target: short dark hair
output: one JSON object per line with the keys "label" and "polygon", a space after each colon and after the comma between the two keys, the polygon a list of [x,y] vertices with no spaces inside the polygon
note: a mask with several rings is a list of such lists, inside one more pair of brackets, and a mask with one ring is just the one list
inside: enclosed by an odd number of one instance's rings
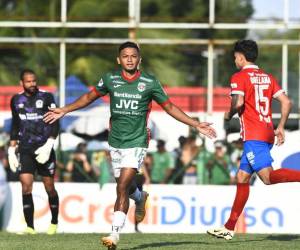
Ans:
{"label": "short dark hair", "polygon": [[31,74],[36,75],[34,71],[30,69],[23,69],[20,74],[20,80],[24,81],[23,80],[24,76],[26,74]]}
{"label": "short dark hair", "polygon": [[157,147],[165,147],[165,141],[160,139],[158,139],[157,142]]}
{"label": "short dark hair", "polygon": [[234,52],[237,52],[243,54],[248,62],[255,62],[258,56],[258,47],[256,42],[252,40],[240,40],[236,42],[234,48]]}
{"label": "short dark hair", "polygon": [[125,42],[119,46],[119,55],[121,51],[126,48],[135,48],[138,52],[139,54],[140,52],[139,46],[135,43],[130,41],[126,41],[128,42]]}
{"label": "short dark hair", "polygon": [[84,142],[80,142],[76,147],[75,153],[84,153],[87,147],[87,144]]}

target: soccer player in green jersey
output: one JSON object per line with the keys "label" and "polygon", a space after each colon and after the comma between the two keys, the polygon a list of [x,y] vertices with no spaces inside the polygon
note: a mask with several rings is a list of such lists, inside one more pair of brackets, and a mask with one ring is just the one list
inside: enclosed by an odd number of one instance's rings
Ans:
{"label": "soccer player in green jersey", "polygon": [[61,108],[51,109],[45,116],[43,121],[52,123],[72,111],[85,107],[100,97],[109,94],[110,98],[110,112],[111,110],[109,141],[111,158],[117,185],[117,198],[115,203],[111,234],[107,237],[102,238],[102,243],[110,249],[115,249],[119,239],[119,235],[121,230],[124,225],[129,206],[129,197],[136,201],[136,211],[135,215],[137,223],[142,221],[145,215],[145,204],[149,193],[139,191],[134,182],[134,177],[142,164],[145,156],[148,145],[149,137],[149,131],[147,128],[147,122],[151,107],[152,100],[156,101],[167,113],[179,121],[195,128],[202,134],[210,138],[214,138],[216,134],[215,130],[211,127],[211,123],[197,121],[188,116],[169,100],[160,83],[155,77],[139,70],[139,65],[141,61],[140,49],[136,43],[130,42],[126,42],[120,45],[117,61],[121,68],[119,71],[106,73],[99,81],[97,85],[89,92],[83,95],[74,102]]}

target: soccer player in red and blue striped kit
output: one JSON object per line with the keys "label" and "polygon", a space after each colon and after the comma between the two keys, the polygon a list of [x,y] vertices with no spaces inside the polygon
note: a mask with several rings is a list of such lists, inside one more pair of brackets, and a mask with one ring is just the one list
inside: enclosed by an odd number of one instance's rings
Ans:
{"label": "soccer player in red and blue striped kit", "polygon": [[[300,171],[283,168],[275,170],[272,167],[273,160],[270,153],[276,137],[277,137],[276,145],[279,146],[284,143],[285,137],[284,128],[290,112],[292,104],[290,100],[278,84],[274,77],[264,71],[254,64],[258,55],[258,47],[255,41],[251,40],[242,40],[235,43],[234,50],[235,64],[240,71],[232,76],[231,81],[231,104],[230,111],[225,113],[224,119],[229,122],[235,114],[239,115],[241,126],[241,136],[244,142],[244,150],[242,156],[239,170],[237,176],[237,189],[235,198],[229,219],[222,228],[208,230],[207,233],[218,238],[223,238],[230,241],[234,235],[234,229],[238,219],[243,210],[249,196],[249,182],[251,175],[255,172],[266,185],[289,182],[300,182]],[[274,130],[272,122],[272,112],[271,107],[273,98],[278,100],[281,106],[281,117],[277,128]]]}

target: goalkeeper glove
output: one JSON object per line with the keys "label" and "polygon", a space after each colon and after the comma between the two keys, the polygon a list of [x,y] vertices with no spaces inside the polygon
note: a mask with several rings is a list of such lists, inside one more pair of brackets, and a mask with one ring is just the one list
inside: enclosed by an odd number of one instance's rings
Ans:
{"label": "goalkeeper glove", "polygon": [[49,160],[51,152],[52,149],[55,141],[55,139],[51,138],[49,138],[44,145],[40,147],[35,151],[36,157],[37,162],[41,164],[42,164],[46,163]]}
{"label": "goalkeeper glove", "polygon": [[8,159],[10,168],[12,172],[16,172],[19,165],[19,161],[16,154],[16,147],[14,146],[10,146],[8,149]]}

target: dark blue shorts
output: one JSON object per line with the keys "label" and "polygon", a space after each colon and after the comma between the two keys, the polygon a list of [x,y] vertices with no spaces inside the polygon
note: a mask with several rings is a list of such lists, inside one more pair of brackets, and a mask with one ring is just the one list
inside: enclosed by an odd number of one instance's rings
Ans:
{"label": "dark blue shorts", "polygon": [[244,142],[244,150],[241,159],[240,165],[240,169],[250,174],[254,172],[259,172],[261,169],[272,166],[273,158],[271,157],[270,150],[272,149],[273,145],[273,144],[262,141],[249,140]]}

